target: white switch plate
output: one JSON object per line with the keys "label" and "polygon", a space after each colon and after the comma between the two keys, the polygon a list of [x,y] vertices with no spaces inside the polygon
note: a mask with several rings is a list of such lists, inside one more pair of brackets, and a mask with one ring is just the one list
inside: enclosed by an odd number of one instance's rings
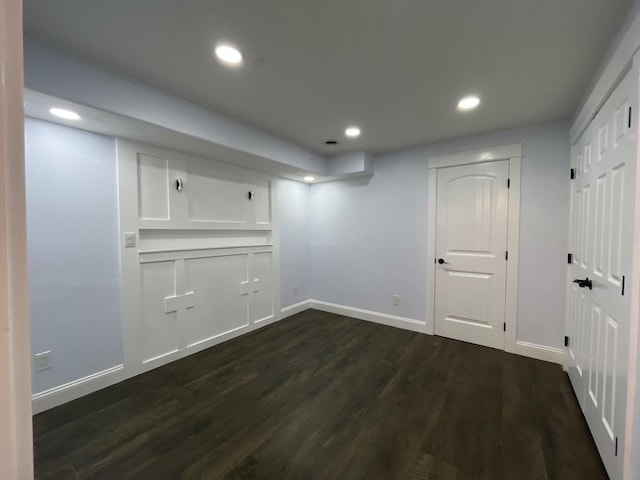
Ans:
{"label": "white switch plate", "polygon": [[400,299],[399,295],[393,295],[393,305],[399,305],[400,301]]}
{"label": "white switch plate", "polygon": [[34,363],[35,371],[37,372],[45,370],[52,368],[51,359],[51,351],[46,351],[34,355]]}
{"label": "white switch plate", "polygon": [[135,247],[136,245],[136,234],[133,232],[125,232],[124,235],[124,245],[126,248]]}

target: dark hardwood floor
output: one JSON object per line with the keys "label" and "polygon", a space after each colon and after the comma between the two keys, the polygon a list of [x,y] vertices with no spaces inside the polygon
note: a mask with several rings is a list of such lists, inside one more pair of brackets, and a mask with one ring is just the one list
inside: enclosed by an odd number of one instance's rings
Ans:
{"label": "dark hardwood floor", "polygon": [[565,373],[559,366],[461,342],[414,333],[311,310],[33,417],[36,478],[171,479],[470,479],[596,479],[607,478]]}

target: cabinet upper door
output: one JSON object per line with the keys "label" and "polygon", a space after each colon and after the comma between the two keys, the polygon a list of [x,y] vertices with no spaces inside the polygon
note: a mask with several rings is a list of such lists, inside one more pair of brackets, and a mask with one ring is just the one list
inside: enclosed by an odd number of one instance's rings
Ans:
{"label": "cabinet upper door", "polygon": [[162,158],[138,152],[137,159],[138,211],[139,226],[143,229],[186,229],[190,230],[213,229],[255,229],[270,230],[272,214],[272,183],[270,178],[261,178],[237,168],[197,158]]}

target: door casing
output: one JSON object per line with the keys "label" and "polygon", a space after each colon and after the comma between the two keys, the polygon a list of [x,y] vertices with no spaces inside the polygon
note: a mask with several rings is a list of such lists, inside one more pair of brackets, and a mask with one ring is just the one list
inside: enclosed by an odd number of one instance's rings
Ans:
{"label": "door casing", "polygon": [[427,333],[434,334],[435,328],[435,273],[437,214],[436,208],[437,192],[437,169],[442,168],[503,160],[508,160],[510,185],[508,200],[508,208],[507,247],[509,254],[506,275],[506,293],[505,316],[506,329],[505,336],[505,351],[512,353],[517,353],[516,333],[518,273],[519,239],[520,194],[520,185],[522,154],[522,143],[519,143],[453,154],[430,157],[428,161],[429,178],[428,193],[428,226],[427,249]]}

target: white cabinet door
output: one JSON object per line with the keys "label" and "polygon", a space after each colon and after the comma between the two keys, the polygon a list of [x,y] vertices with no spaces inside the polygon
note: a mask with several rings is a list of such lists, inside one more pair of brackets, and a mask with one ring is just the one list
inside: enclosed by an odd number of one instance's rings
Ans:
{"label": "white cabinet door", "polygon": [[435,301],[435,334],[447,337],[496,348],[504,349],[505,294],[508,205],[507,183],[510,163],[506,160],[437,169],[437,176],[436,286]]}
{"label": "white cabinet door", "polygon": [[236,230],[245,228],[270,230],[272,221],[272,179],[251,172],[207,160],[167,153],[166,157],[156,149],[140,148],[144,152],[136,151],[136,175],[138,218],[140,229],[177,229],[194,230],[227,229]]}
{"label": "white cabinet door", "polygon": [[187,310],[185,326],[188,347],[213,339],[219,336],[248,326],[248,297],[242,290],[242,285],[247,282],[248,266],[248,254],[185,259],[185,292],[194,292],[196,299],[194,307]]}
{"label": "white cabinet door", "polygon": [[140,221],[170,221],[170,193],[169,186],[171,174],[169,164],[169,160],[140,153],[137,156],[137,171],[138,217]]}
{"label": "white cabinet door", "polygon": [[143,363],[167,356],[179,350],[177,312],[173,311],[167,312],[165,308],[165,298],[176,297],[176,279],[175,262],[159,262],[140,264],[141,298],[141,308],[142,314],[140,319],[135,319],[140,323],[139,330],[142,334],[138,340],[141,344],[140,359]]}
{"label": "white cabinet door", "polygon": [[251,265],[252,295],[250,308],[252,321],[259,322],[271,319],[274,315],[274,304],[272,278],[273,271],[272,264],[272,252],[255,253],[252,257]]}
{"label": "white cabinet door", "polygon": [[248,197],[249,189],[240,175],[220,171],[216,169],[193,164],[188,164],[184,192],[188,205],[187,216],[188,222],[217,223],[245,223],[247,219],[247,206],[250,201]]}
{"label": "white cabinet door", "polygon": [[572,150],[572,166],[575,170],[575,178],[572,182],[572,260],[568,293],[568,368],[571,381],[596,444],[611,478],[622,478],[622,460],[626,410],[630,309],[630,275],[632,266],[633,230],[637,139],[632,132],[631,104],[635,104],[635,89],[628,73],[598,113],[587,130]]}

